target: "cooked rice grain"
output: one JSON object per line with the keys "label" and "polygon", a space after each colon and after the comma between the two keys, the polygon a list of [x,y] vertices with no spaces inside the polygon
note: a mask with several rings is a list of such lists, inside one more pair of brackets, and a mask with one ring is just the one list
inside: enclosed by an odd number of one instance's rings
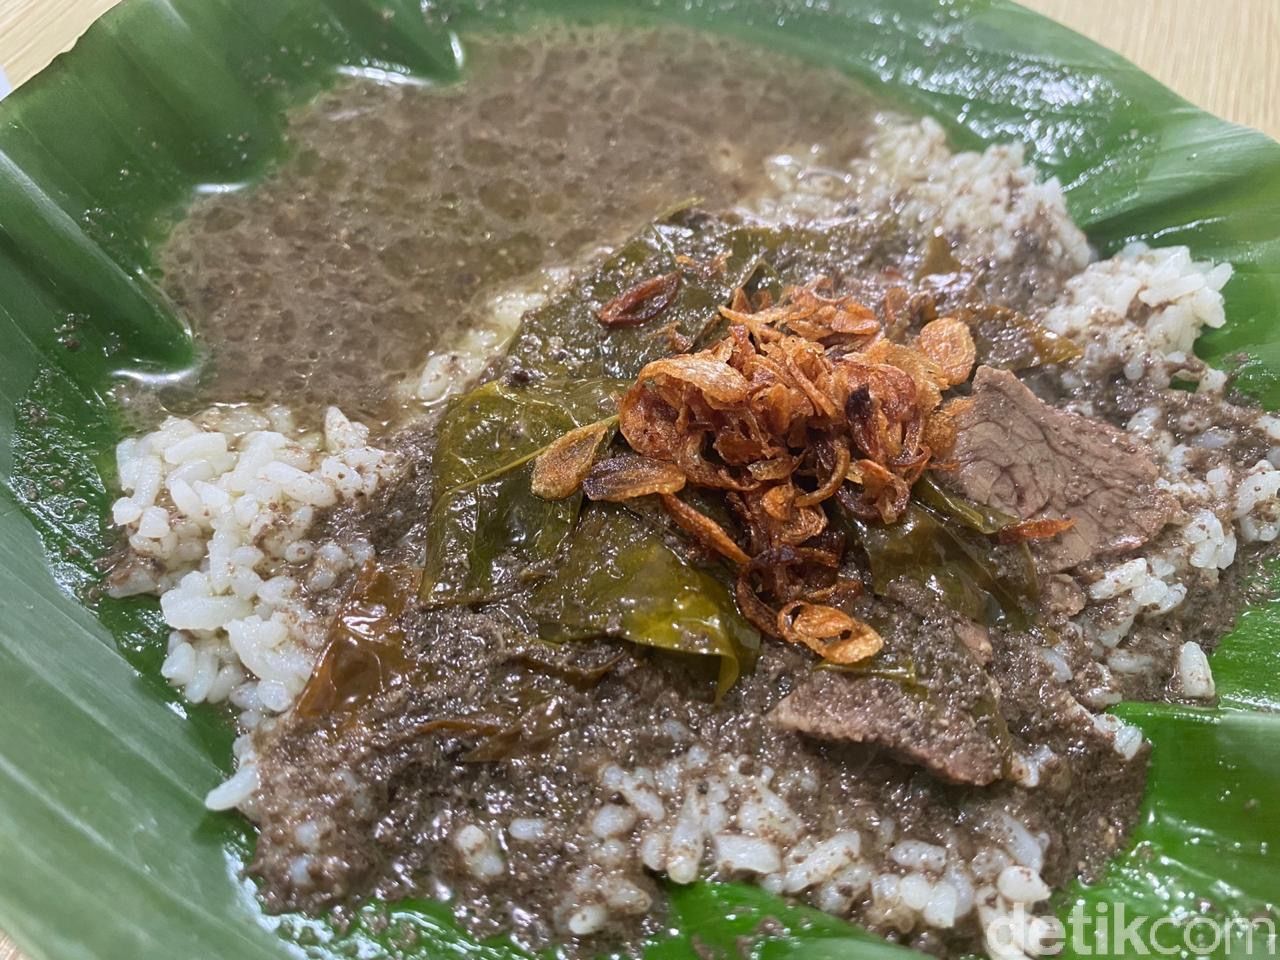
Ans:
{"label": "cooked rice grain", "polygon": [[[117,469],[124,495],[112,505],[112,518],[127,536],[128,553],[109,576],[107,591],[117,597],[146,593],[159,595],[162,615],[171,630],[161,674],[193,703],[229,701],[238,708],[241,728],[252,732],[268,717],[286,711],[304,687],[324,641],[326,624],[316,597],[332,588],[343,574],[373,556],[369,543],[315,543],[308,537],[318,510],[372,494],[396,469],[396,456],[369,445],[367,427],[350,422],[336,407],[327,409],[322,432],[297,429],[287,409],[214,408],[193,419],[167,418],[156,431],[118,444]],[[247,807],[257,786],[252,739],[238,740],[238,773],[207,796],[212,809]]]}

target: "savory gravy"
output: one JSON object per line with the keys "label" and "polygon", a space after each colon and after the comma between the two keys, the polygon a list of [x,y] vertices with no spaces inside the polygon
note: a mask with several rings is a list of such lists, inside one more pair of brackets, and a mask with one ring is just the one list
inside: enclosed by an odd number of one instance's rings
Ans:
{"label": "savory gravy", "polygon": [[876,105],[867,94],[841,76],[731,41],[674,29],[619,32],[618,28],[564,29],[518,36],[467,40],[467,80],[450,88],[348,79],[294,115],[289,125],[290,155],[277,172],[252,189],[203,197],[177,227],[160,257],[166,289],[192,322],[208,355],[195,397],[174,405],[191,408],[214,402],[286,402],[298,410],[339,402],[351,417],[383,422],[396,414],[396,384],[418,369],[445,333],[476,321],[493,295],[547,267],[572,264],[600,244],[618,242],[665,210],[695,198],[714,209],[763,188],[768,155],[822,150],[836,166],[860,148]]}

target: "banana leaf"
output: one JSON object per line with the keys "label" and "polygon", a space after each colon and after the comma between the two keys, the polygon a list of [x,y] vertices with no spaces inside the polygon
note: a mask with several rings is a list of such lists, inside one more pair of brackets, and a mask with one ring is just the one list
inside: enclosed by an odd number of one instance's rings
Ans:
{"label": "banana leaf", "polygon": [[[153,283],[152,249],[196,191],[251,181],[284,150],[282,109],[309,97],[345,70],[379,69],[444,84],[461,73],[468,29],[518,29],[537,18],[671,20],[725,32],[847,71],[909,109],[937,116],[960,147],[1020,140],[1043,170],[1063,182],[1071,211],[1104,256],[1133,239],[1189,245],[1196,257],[1233,261],[1237,272],[1226,289],[1229,324],[1202,339],[1200,353],[1219,364],[1242,353],[1241,383],[1271,408],[1280,402],[1280,146],[1195,109],[1120,58],[1007,0],[830,0],[826,3],[585,0],[468,3],[397,0],[126,0],[53,66],[0,106],[0,481],[0,862],[0,923],[34,959],[219,957],[466,956],[498,960],[519,954],[503,943],[476,943],[459,934],[444,906],[419,902],[368,905],[346,921],[263,916],[240,872],[253,842],[240,819],[205,813],[200,798],[229,770],[231,733],[217,711],[183,705],[157,677],[164,635],[153,603],[102,600],[93,593],[119,422],[106,398],[120,370],[135,376],[169,376],[194,359],[189,332]],[[1058,898],[1063,917],[1076,904],[1189,916],[1273,911],[1278,891],[1280,728],[1276,661],[1280,608],[1264,602],[1248,612],[1213,657],[1222,701],[1217,709],[1125,704],[1119,711],[1154,741],[1151,783],[1133,843],[1098,884]],[[672,933],[646,947],[653,958],[691,960],[710,944],[731,956],[753,917],[778,917],[785,932],[756,947],[759,956],[874,957],[903,952],[842,924],[736,885],[699,885],[675,893]],[[1122,957],[1126,947],[1087,951],[1068,943],[1067,954]]]}

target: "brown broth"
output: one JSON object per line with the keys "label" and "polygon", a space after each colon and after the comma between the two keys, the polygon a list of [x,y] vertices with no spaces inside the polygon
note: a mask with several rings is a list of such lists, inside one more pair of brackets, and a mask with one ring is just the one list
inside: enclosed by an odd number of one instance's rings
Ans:
{"label": "brown broth", "polygon": [[418,369],[441,338],[478,317],[490,297],[549,266],[571,264],[593,249],[622,239],[667,209],[695,197],[715,209],[763,189],[768,155],[821,148],[837,161],[858,152],[876,106],[867,93],[843,77],[725,39],[674,29],[620,32],[617,28],[559,29],[552,32],[464,39],[467,66],[464,83],[447,87],[347,79],[295,114],[288,125],[291,154],[275,173],[251,189],[202,197],[175,229],[160,258],[166,289],[191,321],[207,354],[195,395],[170,401],[180,407],[218,402],[286,402],[301,410],[338,402],[350,416],[383,421],[395,414],[395,384]]}

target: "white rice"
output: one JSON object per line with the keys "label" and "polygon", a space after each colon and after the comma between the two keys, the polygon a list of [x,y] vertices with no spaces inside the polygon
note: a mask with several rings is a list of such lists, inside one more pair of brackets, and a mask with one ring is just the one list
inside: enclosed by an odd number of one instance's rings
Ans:
{"label": "white rice", "polygon": [[505,870],[505,861],[497,839],[480,827],[473,825],[467,825],[458,830],[453,839],[454,845],[466,863],[471,873],[482,879],[490,879],[501,875]]}
{"label": "white rice", "polygon": [[[1233,565],[1240,544],[1273,541],[1280,532],[1280,471],[1267,458],[1246,468],[1220,453],[1222,428],[1183,417],[1178,423],[1168,422],[1159,406],[1141,409],[1128,421],[1127,430],[1150,444],[1161,468],[1160,487],[1175,497],[1183,510],[1142,555],[1108,566],[1087,590],[1094,602],[1078,618],[1087,636],[1093,637],[1115,657],[1138,620],[1160,617],[1181,606],[1193,586],[1217,584],[1220,573]],[[1264,447],[1275,443],[1276,418],[1261,413],[1240,428],[1240,433]],[[1186,359],[1178,357],[1166,364],[1151,362],[1138,372],[1158,385],[1168,382],[1169,372]],[[1221,391],[1221,382],[1211,368],[1198,371],[1201,392]],[[1108,337],[1121,327],[1110,323]],[[1183,315],[1187,323],[1200,323],[1190,315]]]}
{"label": "white rice", "polygon": [[[112,505],[112,518],[128,534],[129,558],[112,576],[107,587],[111,595],[158,594],[163,617],[171,629],[161,673],[193,703],[230,701],[238,708],[242,730],[253,731],[268,717],[286,711],[306,684],[325,637],[326,623],[307,596],[331,589],[342,574],[373,555],[368,543],[315,543],[308,537],[318,510],[370,494],[396,470],[396,457],[368,445],[368,430],[330,407],[322,431],[299,430],[287,409],[215,408],[193,419],[167,418],[156,431],[118,444],[117,471],[124,495]],[[212,810],[247,805],[257,787],[252,740],[246,737],[237,742],[238,772],[206,798]]]}
{"label": "white rice", "polygon": [[855,208],[861,214],[889,215],[921,238],[941,232],[966,251],[966,257],[1010,260],[1029,236],[1035,236],[1046,260],[1083,270],[1092,257],[1085,237],[1068,215],[1060,183],[1055,179],[1041,180],[1035,168],[1025,163],[1023,147],[1017,144],[991,146],[982,152],[951,152],[943,128],[931,118],[908,124],[892,116],[883,116],[869,142],[866,156],[855,161],[848,170],[832,170],[816,165],[813,156],[778,155],[770,160],[768,171],[776,191],[747,203],[748,211],[771,221],[834,220]]}
{"label": "white rice", "polygon": [[1067,383],[1099,382],[1121,371],[1128,380],[1144,379],[1165,387],[1173,376],[1194,364],[1193,344],[1204,327],[1218,328],[1226,322],[1220,292],[1232,275],[1231,265],[1193,261],[1187,247],[1151,248],[1135,242],[1110,259],[1093,263],[1070,281],[1058,302],[1039,318],[1048,328],[1075,341],[1084,348],[1084,358],[1072,365]]}
{"label": "white rice", "polygon": [[1188,641],[1180,648],[1177,669],[1177,676],[1184,696],[1195,699],[1212,699],[1215,695],[1215,686],[1208,660],[1203,650],[1198,644]]}
{"label": "white rice", "polygon": [[[682,885],[700,878],[749,879],[774,892],[801,897],[828,912],[845,915],[869,893],[872,920],[908,932],[921,923],[940,929],[951,928],[979,910],[1004,914],[1030,909],[1048,897],[1048,887],[1040,877],[1048,836],[1034,833],[995,801],[985,802],[986,833],[1001,840],[967,860],[956,845],[942,845],[900,835],[894,822],[843,824],[825,835],[808,828],[777,788],[771,768],[758,769],[748,756],[713,755],[696,745],[656,770],[607,765],[599,771],[599,803],[580,826],[576,843],[589,844],[605,832],[627,858],[634,849],[649,868]],[[566,929],[572,933],[602,927],[610,916],[639,912],[639,902],[620,909],[596,890],[575,882],[566,891],[562,913],[569,917]],[[514,841],[528,833],[527,820],[514,819],[506,830]]]}
{"label": "white rice", "polygon": [[400,394],[407,402],[433,406],[459,394],[482,372],[491,359],[501,353],[517,331],[524,314],[545,304],[553,292],[563,287],[572,275],[566,267],[544,269],[524,283],[513,286],[490,299],[479,323],[468,329],[456,331],[453,338],[434,350],[417,376],[401,386]]}

